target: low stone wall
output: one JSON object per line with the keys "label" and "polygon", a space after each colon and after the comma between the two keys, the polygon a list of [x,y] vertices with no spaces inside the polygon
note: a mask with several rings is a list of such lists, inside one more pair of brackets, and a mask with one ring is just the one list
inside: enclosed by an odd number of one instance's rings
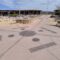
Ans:
{"label": "low stone wall", "polygon": [[31,22],[31,20],[16,20],[16,23],[25,24],[30,24]]}

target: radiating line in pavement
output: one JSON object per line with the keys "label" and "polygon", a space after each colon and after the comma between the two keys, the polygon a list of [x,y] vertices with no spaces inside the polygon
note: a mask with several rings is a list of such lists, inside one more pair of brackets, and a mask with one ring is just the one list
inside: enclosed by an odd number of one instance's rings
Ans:
{"label": "radiating line in pavement", "polygon": [[58,33],[54,31],[43,27],[42,29],[44,29],[52,33]]}
{"label": "radiating line in pavement", "polygon": [[1,58],[8,52],[15,46],[20,42],[23,37],[22,37],[19,39],[14,43],[12,44],[14,45],[12,45],[5,51],[1,54],[0,53],[0,58]]}

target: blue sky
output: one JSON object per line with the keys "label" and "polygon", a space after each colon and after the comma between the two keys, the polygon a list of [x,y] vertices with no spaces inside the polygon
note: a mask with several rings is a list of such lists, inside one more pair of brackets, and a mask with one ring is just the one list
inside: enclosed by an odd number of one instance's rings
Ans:
{"label": "blue sky", "polygon": [[60,0],[0,0],[0,10],[18,10],[16,9],[21,10],[25,9],[23,10],[28,9],[29,10],[30,9],[34,9],[46,11],[54,11],[52,10],[56,9],[56,7],[60,5]]}

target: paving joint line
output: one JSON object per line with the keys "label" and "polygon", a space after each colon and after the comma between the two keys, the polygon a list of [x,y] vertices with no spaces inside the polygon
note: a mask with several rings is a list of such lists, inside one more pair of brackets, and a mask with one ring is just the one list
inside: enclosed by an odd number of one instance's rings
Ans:
{"label": "paving joint line", "polygon": [[60,38],[60,35],[57,36],[55,35],[56,36],[48,34],[44,34],[40,33],[42,34],[36,34],[38,35],[47,36],[59,38],[58,37]]}
{"label": "paving joint line", "polygon": [[23,40],[23,37],[22,37],[19,39],[13,44],[5,51],[0,55],[0,59],[1,58],[7,53],[14,47],[21,41],[22,38]]}
{"label": "paving joint line", "polygon": [[0,31],[6,31],[10,32],[8,31],[13,32],[19,32],[21,31],[16,31],[8,30],[0,29]]}
{"label": "paving joint line", "polygon": [[50,53],[49,49],[47,49],[48,52],[58,60],[60,60],[60,58],[59,58],[51,52]]}

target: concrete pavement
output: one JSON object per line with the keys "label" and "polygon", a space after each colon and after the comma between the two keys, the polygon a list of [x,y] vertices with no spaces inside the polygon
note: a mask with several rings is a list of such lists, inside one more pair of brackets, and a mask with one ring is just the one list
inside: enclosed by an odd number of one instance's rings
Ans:
{"label": "concrete pavement", "polygon": [[[0,44],[0,60],[60,60],[60,28],[53,26],[48,22],[52,19],[53,21],[53,18],[50,18],[50,15],[40,15],[39,17],[38,15],[36,19],[35,17],[35,21],[38,21],[39,19],[39,22],[35,24],[32,26],[32,25],[27,27],[26,25],[24,28],[25,29],[21,29],[23,28],[17,25],[13,26],[12,25],[10,26],[11,25],[7,26],[1,26],[0,24],[0,37],[1,35],[0,39],[1,37]],[[38,38],[39,40],[40,41],[35,40],[37,41],[33,41],[34,38]],[[24,34],[25,35],[22,35],[22,31]],[[32,32],[32,33],[31,35],[30,32]],[[35,34],[32,34],[34,33],[35,31]]]}

